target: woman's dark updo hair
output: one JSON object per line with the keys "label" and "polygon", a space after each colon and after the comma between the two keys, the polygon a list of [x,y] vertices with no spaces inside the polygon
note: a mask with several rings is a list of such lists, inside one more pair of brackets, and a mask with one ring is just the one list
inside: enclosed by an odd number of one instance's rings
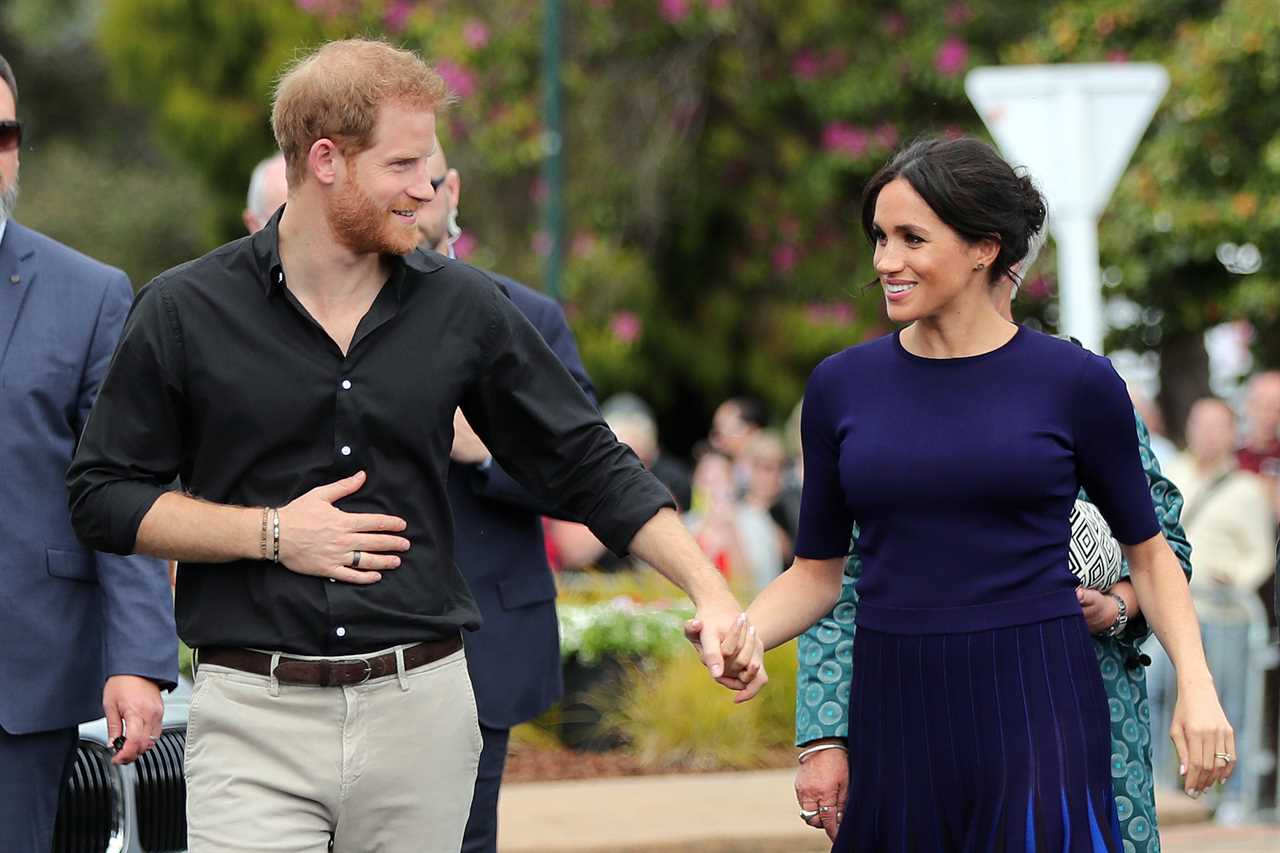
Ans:
{"label": "woman's dark updo hair", "polygon": [[1010,268],[1026,257],[1030,238],[1044,227],[1046,208],[1044,198],[1027,175],[1018,175],[989,144],[971,138],[923,139],[902,150],[873,176],[863,193],[862,226],[868,239],[875,244],[873,223],[878,196],[886,185],[898,178],[904,179],[943,222],[970,243],[990,238],[999,242],[1000,251],[989,271],[989,281],[995,282],[1008,275],[1017,280]]}

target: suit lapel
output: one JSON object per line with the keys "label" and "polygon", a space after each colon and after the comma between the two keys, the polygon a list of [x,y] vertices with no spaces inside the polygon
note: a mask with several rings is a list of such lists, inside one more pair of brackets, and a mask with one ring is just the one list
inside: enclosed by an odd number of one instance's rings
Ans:
{"label": "suit lapel", "polygon": [[25,229],[10,219],[7,225],[3,239],[0,243],[0,373],[3,368],[23,305],[36,277],[34,249],[26,238]]}

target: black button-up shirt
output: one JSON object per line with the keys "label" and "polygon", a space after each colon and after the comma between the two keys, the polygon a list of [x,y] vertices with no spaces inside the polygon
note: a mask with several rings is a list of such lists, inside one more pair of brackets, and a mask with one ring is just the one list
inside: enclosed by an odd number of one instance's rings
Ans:
{"label": "black button-up shirt", "polygon": [[175,602],[179,634],[190,646],[233,645],[317,655],[361,653],[397,644],[440,638],[479,625],[479,612],[452,558],[452,521],[446,493],[453,413],[458,405],[499,462],[534,495],[585,521],[609,548],[623,553],[635,532],[671,499],[667,492],[615,438],[579,387],[495,281],[465,264],[420,252],[390,259],[393,272],[358,326],[346,356],[287,288],[278,253],[278,214],[265,229],[157,277],[139,293],[67,478],[76,532],[93,547],[116,553],[132,552],[142,517],[177,478],[192,495],[221,504],[278,507],[313,488],[364,470],[369,476],[363,489],[337,503],[345,511],[393,514],[405,518],[412,547],[380,582],[365,586],[330,582],[257,559],[217,564],[182,563]]}

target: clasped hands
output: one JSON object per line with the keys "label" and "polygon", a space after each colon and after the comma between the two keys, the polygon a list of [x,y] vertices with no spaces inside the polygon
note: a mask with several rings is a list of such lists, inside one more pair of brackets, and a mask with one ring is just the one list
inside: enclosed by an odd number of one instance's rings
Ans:
{"label": "clasped hands", "polygon": [[764,687],[768,680],[763,660],[764,648],[754,626],[750,624],[747,615],[732,605],[712,608],[700,607],[695,617],[684,625],[685,636],[698,652],[716,682],[736,692],[734,703],[740,703],[750,700]]}

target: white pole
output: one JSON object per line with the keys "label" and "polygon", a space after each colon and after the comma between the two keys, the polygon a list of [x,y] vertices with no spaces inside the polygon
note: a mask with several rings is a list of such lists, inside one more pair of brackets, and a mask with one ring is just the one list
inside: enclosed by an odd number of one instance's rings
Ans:
{"label": "white pole", "polygon": [[1053,216],[1052,232],[1057,244],[1059,269],[1059,331],[1077,338],[1089,350],[1102,355],[1105,330],[1096,220],[1087,214],[1079,212]]}

